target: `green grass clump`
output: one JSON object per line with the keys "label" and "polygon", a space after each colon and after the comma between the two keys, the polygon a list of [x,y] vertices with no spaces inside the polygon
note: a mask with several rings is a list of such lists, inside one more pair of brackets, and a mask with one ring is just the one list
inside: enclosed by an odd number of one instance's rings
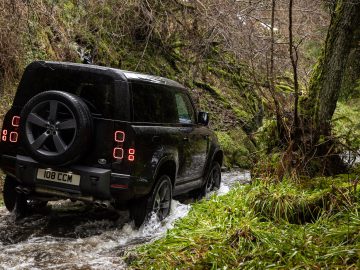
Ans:
{"label": "green grass clump", "polygon": [[344,144],[348,146],[353,149],[360,149],[360,99],[355,99],[350,102],[346,103],[342,102],[338,102],[334,117],[332,121],[333,125],[334,134],[339,137],[340,141]]}
{"label": "green grass clump", "polygon": [[289,181],[273,184],[257,181],[248,186],[238,186],[226,195],[219,197],[214,196],[209,199],[194,204],[188,216],[176,222],[174,229],[170,230],[164,238],[143,246],[139,248],[127,258],[128,262],[133,269],[263,269],[267,268],[288,269],[355,269],[360,266],[360,201],[360,190],[354,182],[349,181],[346,177],[341,176],[334,178],[321,178],[308,182],[295,184]]}

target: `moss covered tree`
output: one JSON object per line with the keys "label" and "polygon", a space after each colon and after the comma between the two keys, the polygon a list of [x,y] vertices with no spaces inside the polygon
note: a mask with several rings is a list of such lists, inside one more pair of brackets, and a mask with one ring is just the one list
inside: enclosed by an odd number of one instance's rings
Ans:
{"label": "moss covered tree", "polygon": [[340,167],[339,159],[334,153],[334,145],[331,136],[331,120],[335,111],[343,80],[349,57],[356,35],[360,28],[360,0],[336,0],[323,52],[315,69],[310,83],[309,92],[309,96],[302,102],[302,111],[304,122],[304,130],[302,142],[307,156],[307,162],[309,159],[314,160],[314,157],[318,157],[317,161],[321,161],[320,163],[324,173],[335,173]]}
{"label": "moss covered tree", "polygon": [[340,98],[342,100],[349,100],[353,98],[360,98],[360,27],[359,27],[355,32],[355,36],[351,45],[351,49],[345,70],[345,72],[341,89]]}

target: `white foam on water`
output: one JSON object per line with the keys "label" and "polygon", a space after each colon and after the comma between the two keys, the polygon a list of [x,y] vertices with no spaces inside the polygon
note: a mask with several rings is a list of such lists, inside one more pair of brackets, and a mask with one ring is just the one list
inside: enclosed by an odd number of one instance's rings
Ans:
{"label": "white foam on water", "polygon": [[[12,244],[0,242],[0,269],[11,269],[15,270],[30,269],[34,270],[41,269],[97,269],[101,270],[106,269],[126,269],[126,265],[122,258],[123,252],[125,249],[142,243],[152,241],[165,235],[168,229],[173,228],[175,222],[187,215],[191,208],[191,204],[184,204],[172,199],[170,215],[160,223],[153,214],[148,222],[143,225],[138,229],[135,228],[133,221],[130,221],[127,212],[121,212],[119,219],[115,221],[106,219],[102,220],[88,221],[84,221],[74,227],[74,234],[79,237],[55,237],[50,234],[43,236],[37,236],[35,232],[37,228],[41,228],[47,224],[49,217],[45,216],[36,217],[31,217],[20,225],[15,225],[17,230],[33,228],[34,232],[27,237],[22,241],[16,241]],[[218,191],[216,191],[217,195],[224,195],[237,183],[243,183],[250,180],[250,176],[249,172],[244,172],[237,171],[222,174],[222,182]],[[7,230],[11,231],[13,229],[14,219],[4,208],[0,208],[0,230]],[[53,205],[57,209],[68,205],[71,207],[69,202],[58,202]],[[77,215],[75,211],[72,215]]]}

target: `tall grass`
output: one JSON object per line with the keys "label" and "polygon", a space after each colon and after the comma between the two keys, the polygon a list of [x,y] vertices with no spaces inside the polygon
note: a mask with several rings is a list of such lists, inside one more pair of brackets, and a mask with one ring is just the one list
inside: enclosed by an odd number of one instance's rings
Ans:
{"label": "tall grass", "polygon": [[343,176],[335,178],[325,178],[317,179],[306,185],[285,182],[276,184],[265,184],[261,182],[257,182],[245,187],[239,186],[225,196],[219,197],[213,197],[209,200],[196,203],[187,217],[177,222],[174,229],[170,230],[164,238],[141,247],[128,256],[128,261],[134,269],[295,269],[355,269],[360,267],[360,216],[359,189],[354,190],[354,185]]}

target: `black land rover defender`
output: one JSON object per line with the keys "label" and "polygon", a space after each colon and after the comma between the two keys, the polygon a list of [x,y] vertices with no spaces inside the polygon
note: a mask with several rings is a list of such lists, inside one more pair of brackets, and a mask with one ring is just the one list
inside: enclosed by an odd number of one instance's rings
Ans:
{"label": "black land rover defender", "polygon": [[3,189],[5,207],[19,216],[24,215],[31,205],[46,205],[47,201],[63,199],[79,200],[91,203],[101,207],[127,207],[136,225],[140,226],[150,213],[154,212],[160,220],[169,214],[172,196],[190,192],[201,195],[219,187],[221,179],[220,168],[224,157],[213,132],[208,129],[208,113],[197,112],[187,90],[180,84],[169,79],[99,66],[68,63],[36,61],[27,67],[18,88],[12,107],[5,116],[1,132],[0,153],[0,167],[7,174]]}

